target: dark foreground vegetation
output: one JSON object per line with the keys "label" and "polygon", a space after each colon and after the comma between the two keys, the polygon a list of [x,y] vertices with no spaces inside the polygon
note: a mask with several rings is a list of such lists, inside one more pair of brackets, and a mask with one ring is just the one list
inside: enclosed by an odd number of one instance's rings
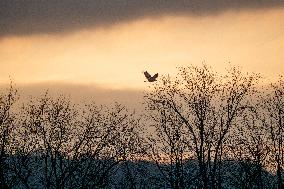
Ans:
{"label": "dark foreground vegetation", "polygon": [[150,85],[150,90],[145,93],[145,113],[138,115],[117,103],[112,106],[98,106],[94,103],[83,106],[74,104],[67,98],[63,96],[55,97],[46,94],[39,98],[33,98],[22,106],[16,105],[19,98],[17,91],[12,84],[0,94],[0,188],[25,188],[30,189],[35,188],[79,188],[83,189],[92,188],[119,188],[124,189],[161,188],[184,189],[189,188],[212,189],[240,188],[244,189],[283,188],[284,144],[284,82],[281,76],[277,82],[270,84],[263,83],[259,75],[243,73],[237,67],[231,67],[224,76],[213,72],[207,65],[199,67],[192,66],[179,68],[179,74],[173,77],[165,76],[155,83]]}

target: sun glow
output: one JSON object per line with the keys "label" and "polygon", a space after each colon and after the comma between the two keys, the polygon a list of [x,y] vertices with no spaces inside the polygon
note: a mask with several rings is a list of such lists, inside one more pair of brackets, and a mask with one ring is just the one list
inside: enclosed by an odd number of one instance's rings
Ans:
{"label": "sun glow", "polygon": [[50,81],[89,84],[94,83],[111,88],[143,88],[145,84],[142,71],[147,70],[151,73],[170,74],[176,72],[176,67],[181,65],[198,64],[204,61],[218,71],[222,71],[228,62],[240,66],[249,71],[260,72],[268,75],[283,74],[283,63],[284,55],[281,51],[284,47],[284,32],[283,10],[268,10],[270,11],[240,12],[228,12],[218,15],[202,17],[169,16],[142,19],[105,28],[83,30],[72,33],[36,35],[16,37],[5,37],[0,40],[0,56],[1,60],[0,81],[6,81],[10,75],[18,83],[33,83]]}

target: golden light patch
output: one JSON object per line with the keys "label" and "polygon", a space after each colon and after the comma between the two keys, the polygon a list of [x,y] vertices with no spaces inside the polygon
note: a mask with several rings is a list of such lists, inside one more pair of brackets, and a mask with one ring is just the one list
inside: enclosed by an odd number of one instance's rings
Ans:
{"label": "golden light patch", "polygon": [[142,71],[147,70],[151,73],[171,74],[176,72],[176,67],[181,65],[198,64],[204,61],[218,71],[224,71],[224,67],[230,62],[235,65],[239,65],[248,71],[260,72],[270,76],[284,73],[283,65],[284,55],[282,51],[284,47],[284,31],[283,10],[244,12],[228,12],[221,15],[202,17],[171,16],[143,19],[106,28],[82,30],[75,33],[52,35],[39,35],[16,37],[8,37],[0,40],[0,81],[8,81],[9,74],[18,83],[33,83],[45,81],[59,81],[88,84],[94,83],[111,88],[145,88],[144,78]]}

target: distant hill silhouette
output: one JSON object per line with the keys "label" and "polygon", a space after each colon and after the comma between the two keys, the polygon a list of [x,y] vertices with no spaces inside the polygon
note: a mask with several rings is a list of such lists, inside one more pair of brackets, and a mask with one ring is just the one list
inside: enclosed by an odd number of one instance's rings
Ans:
{"label": "distant hill silhouette", "polygon": [[[24,183],[25,182],[31,188],[45,188],[45,170],[49,172],[49,179],[50,188],[58,188],[58,178],[63,175],[63,171],[66,178],[60,188],[123,188],[127,189],[134,188],[147,188],[151,189],[162,188],[171,188],[169,184],[160,171],[156,163],[148,161],[137,161],[135,162],[129,161],[118,163],[112,167],[110,166],[116,161],[94,159],[91,157],[86,157],[76,160],[70,160],[58,158],[56,162],[51,162],[51,158],[46,161],[51,166],[45,167],[44,164],[44,159],[41,158],[41,154],[38,155],[22,156],[15,155],[6,157],[6,162],[10,167],[14,168],[5,173],[5,177],[11,182],[9,188],[16,188],[14,189],[27,188]],[[238,189],[239,188],[259,188],[256,174],[254,177],[256,166],[250,163],[242,162],[231,160],[225,160],[222,163],[221,175],[222,173],[222,188]],[[198,174],[198,165],[196,160],[189,160],[184,165],[184,175],[186,182],[185,184],[186,188],[199,188],[197,178]],[[276,178],[266,170],[262,169],[262,178],[264,181],[264,188],[272,188],[275,186]],[[62,166],[63,170],[58,170],[56,175],[51,173],[52,167],[52,163],[56,163],[58,167]],[[165,170],[170,170],[171,168],[169,164],[161,164],[159,167]],[[105,170],[111,167],[111,171],[106,175],[104,175]],[[24,162],[26,162],[26,166],[25,168]],[[26,180],[23,179],[26,175]]]}

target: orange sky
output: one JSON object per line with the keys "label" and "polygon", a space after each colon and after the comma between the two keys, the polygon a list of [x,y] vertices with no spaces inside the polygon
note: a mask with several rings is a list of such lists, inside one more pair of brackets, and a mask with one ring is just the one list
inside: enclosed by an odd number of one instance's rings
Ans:
{"label": "orange sky", "polygon": [[10,75],[17,84],[23,83],[27,84],[50,81],[83,84],[94,84],[108,88],[122,88],[143,89],[146,85],[141,71],[147,70],[151,73],[171,74],[176,72],[176,67],[181,65],[200,64],[204,61],[218,71],[224,71],[224,67],[230,62],[235,65],[240,65],[244,70],[263,73],[267,77],[272,78],[284,73],[284,52],[284,9],[280,9],[226,12],[221,14],[204,16],[164,16],[149,18],[145,18],[101,28],[90,28],[69,33],[55,34],[40,34],[16,36],[7,36],[0,39],[0,82],[7,82]]}

